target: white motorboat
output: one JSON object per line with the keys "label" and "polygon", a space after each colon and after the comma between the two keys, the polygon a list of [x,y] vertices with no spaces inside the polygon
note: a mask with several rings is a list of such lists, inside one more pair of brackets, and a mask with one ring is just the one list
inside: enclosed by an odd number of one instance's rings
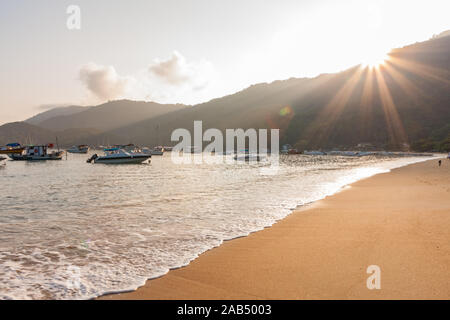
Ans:
{"label": "white motorboat", "polygon": [[73,146],[69,149],[65,150],[69,153],[83,154],[87,154],[89,152],[90,148],[89,146],[85,145],[79,145],[77,146]]}
{"label": "white motorboat", "polygon": [[164,151],[165,151],[164,147],[160,146],[158,147],[156,147],[150,150],[151,149],[145,148],[146,150],[143,152],[146,153],[151,153],[152,156],[160,156],[164,155]]}
{"label": "white motorboat", "polygon": [[64,151],[55,151],[49,152],[48,149],[53,147],[52,143],[51,145],[28,146],[25,148],[25,152],[21,154],[10,154],[9,156],[12,160],[19,161],[36,161],[57,160],[61,160],[64,153]]}
{"label": "white motorboat", "polygon": [[151,152],[152,156],[163,156],[164,152],[163,151],[153,150]]}
{"label": "white motorboat", "polygon": [[151,154],[147,154],[138,149],[132,150],[131,149],[127,150],[120,148],[112,148],[104,150],[105,154],[104,156],[99,156],[95,154],[89,159],[87,160],[88,164],[93,162],[95,163],[110,164],[139,164],[151,158]]}
{"label": "white motorboat", "polygon": [[142,147],[144,148],[141,148],[142,153],[149,155],[152,155],[152,152],[153,150],[147,147]]}

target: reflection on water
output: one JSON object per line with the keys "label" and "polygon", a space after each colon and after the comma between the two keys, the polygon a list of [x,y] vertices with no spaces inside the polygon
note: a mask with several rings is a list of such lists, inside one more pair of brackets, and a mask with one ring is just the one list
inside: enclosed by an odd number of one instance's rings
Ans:
{"label": "reflection on water", "polygon": [[0,298],[54,298],[61,299],[94,297],[106,292],[133,289],[144,283],[146,279],[164,274],[171,268],[185,265],[204,251],[221,244],[223,240],[245,235],[271,225],[288,214],[297,206],[320,199],[359,179],[409,163],[425,160],[421,158],[394,159],[369,157],[357,158],[330,156],[282,156],[280,169],[276,175],[260,175],[260,168],[267,163],[237,164],[173,164],[169,155],[153,158],[151,164],[135,165],[94,165],[86,163],[87,155],[69,155],[68,160],[53,162],[8,162],[0,171],[1,194],[0,199]]}

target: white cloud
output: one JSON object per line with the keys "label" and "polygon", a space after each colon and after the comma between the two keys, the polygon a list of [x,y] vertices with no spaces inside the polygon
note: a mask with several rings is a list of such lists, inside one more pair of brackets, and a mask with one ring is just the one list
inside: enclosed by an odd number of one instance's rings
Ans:
{"label": "white cloud", "polygon": [[180,54],[178,52],[174,51],[171,56],[167,59],[163,60],[156,59],[153,64],[149,68],[149,72],[153,74],[163,80],[171,84],[176,85],[182,84],[190,81],[190,79],[193,75],[189,67],[186,62],[185,58]]}
{"label": "white cloud", "polygon": [[189,63],[186,60],[179,52],[173,51],[169,58],[163,60],[157,59],[150,65],[148,70],[151,75],[168,84],[175,86],[189,85],[195,90],[201,89],[207,85],[213,70],[212,64],[206,61],[193,62]]}
{"label": "white cloud", "polygon": [[191,104],[201,102],[212,98],[211,94],[206,89],[215,76],[213,67],[210,62],[203,60],[196,62],[187,62],[185,58],[175,50],[167,59],[155,59],[153,63],[148,67],[140,70],[133,75],[123,76],[119,75],[113,66],[104,66],[90,63],[82,67],[80,71],[80,79],[87,88],[91,94],[103,101],[107,100],[122,99],[144,100],[162,103],[182,103]]}
{"label": "white cloud", "polygon": [[126,97],[134,82],[134,79],[130,77],[125,77],[119,76],[113,66],[104,66],[93,63],[90,63],[83,66],[80,71],[80,79],[85,85],[91,93],[92,93],[97,97],[103,100],[111,100]]}

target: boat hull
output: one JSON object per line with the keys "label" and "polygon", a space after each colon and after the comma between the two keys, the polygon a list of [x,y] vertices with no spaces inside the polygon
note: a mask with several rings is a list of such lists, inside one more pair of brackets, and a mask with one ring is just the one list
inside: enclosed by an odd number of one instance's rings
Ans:
{"label": "boat hull", "polygon": [[87,154],[89,150],[67,150],[68,153],[77,154]]}
{"label": "boat hull", "polygon": [[12,160],[17,161],[45,161],[62,160],[62,158],[64,153],[65,152],[62,151],[54,153],[40,156],[39,155],[35,156],[25,155],[9,154],[9,156]]}
{"label": "boat hull", "polygon": [[151,156],[144,155],[146,156],[141,156],[121,157],[114,158],[110,157],[100,157],[94,160],[94,163],[101,164],[140,164],[151,158]]}
{"label": "boat hull", "polygon": [[15,161],[47,161],[58,160],[62,160],[62,155],[60,156],[53,156],[35,157],[21,155],[19,156],[15,155],[11,155],[11,159]]}
{"label": "boat hull", "polygon": [[14,149],[4,150],[0,150],[0,154],[3,154],[7,155],[12,154],[22,154],[25,149],[26,148],[21,148],[19,149]]}

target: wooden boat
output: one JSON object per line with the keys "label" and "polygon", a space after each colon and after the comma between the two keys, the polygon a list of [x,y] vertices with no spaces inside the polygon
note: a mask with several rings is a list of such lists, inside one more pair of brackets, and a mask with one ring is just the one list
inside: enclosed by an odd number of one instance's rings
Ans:
{"label": "wooden boat", "polygon": [[0,148],[0,154],[7,154],[5,155],[14,154],[22,154],[25,149],[26,148],[22,147],[19,143],[12,143]]}

